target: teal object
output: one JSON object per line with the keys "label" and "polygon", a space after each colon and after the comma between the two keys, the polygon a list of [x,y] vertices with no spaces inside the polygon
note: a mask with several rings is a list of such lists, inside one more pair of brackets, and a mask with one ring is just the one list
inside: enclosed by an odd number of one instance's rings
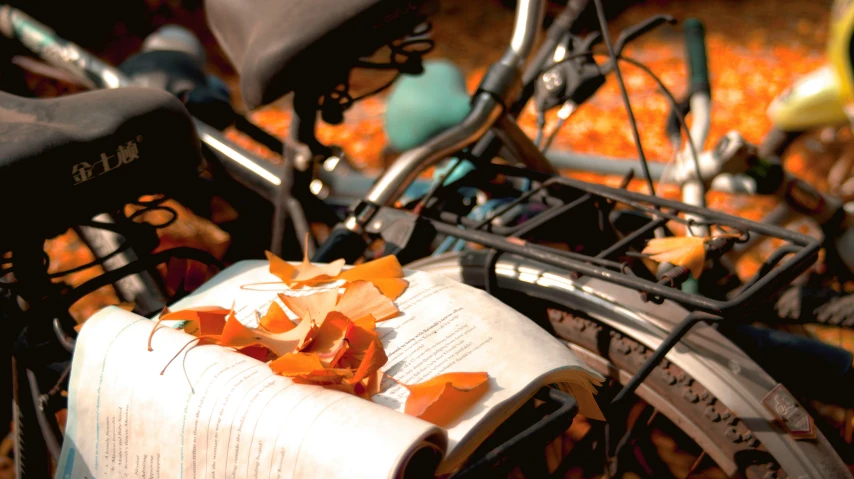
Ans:
{"label": "teal object", "polygon": [[[444,182],[443,185],[448,185],[461,178],[476,168],[469,160],[463,160],[453,171]],[[456,164],[456,158],[454,158],[445,161],[435,169],[433,176],[433,181],[439,181],[447,172],[451,168]]]}
{"label": "teal object", "polygon": [[681,288],[683,292],[690,294],[699,294],[699,281],[691,276],[686,280],[684,281]]}
{"label": "teal object", "polygon": [[461,122],[470,111],[470,97],[466,90],[465,79],[459,68],[448,60],[430,60],[424,62],[424,71],[419,75],[403,75],[395,84],[387,100],[384,125],[389,147],[400,152],[419,146],[440,133]]}

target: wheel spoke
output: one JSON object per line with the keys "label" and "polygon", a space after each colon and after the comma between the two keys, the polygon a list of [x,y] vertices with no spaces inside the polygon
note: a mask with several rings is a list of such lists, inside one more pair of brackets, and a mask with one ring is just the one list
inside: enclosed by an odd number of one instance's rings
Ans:
{"label": "wheel spoke", "polygon": [[706,456],[706,452],[702,451],[700,455],[698,457],[694,462],[691,467],[688,471],[684,479],[688,479],[696,470],[699,465]]}

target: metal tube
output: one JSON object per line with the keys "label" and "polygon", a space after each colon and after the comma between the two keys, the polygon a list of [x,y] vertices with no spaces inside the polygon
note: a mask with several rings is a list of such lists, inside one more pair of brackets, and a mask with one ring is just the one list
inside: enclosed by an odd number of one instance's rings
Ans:
{"label": "metal tube", "polygon": [[273,201],[282,182],[278,171],[281,167],[260,159],[252,153],[230,142],[223,133],[204,123],[194,119],[195,126],[201,141],[213,151],[228,174],[240,183],[255,191],[267,199]]}
{"label": "metal tube", "polygon": [[380,206],[391,205],[423,170],[443,159],[448,155],[474,142],[490,128],[501,113],[501,105],[491,95],[483,93],[475,97],[471,111],[462,123],[446,131],[420,146],[408,151],[398,158],[384,173],[366,196],[366,200]]}
{"label": "metal tube", "polygon": [[516,122],[514,118],[507,114],[503,114],[499,119],[495,131],[508,150],[529,168],[535,171],[552,174],[556,173],[555,169],[543,155],[530,139],[521,129]]}
{"label": "metal tube", "polygon": [[513,33],[511,39],[510,46],[500,61],[500,63],[517,68],[521,68],[524,64],[533,49],[536,39],[543,21],[544,13],[544,0],[518,0],[517,3],[515,20]]}
{"label": "metal tube", "polygon": [[[545,155],[554,167],[558,169],[567,169],[591,172],[596,174],[611,175],[624,175],[631,170],[641,173],[639,162],[638,158],[621,158],[583,154],[565,150],[552,149]],[[664,172],[666,163],[649,163],[650,174],[654,180],[659,181]]]}

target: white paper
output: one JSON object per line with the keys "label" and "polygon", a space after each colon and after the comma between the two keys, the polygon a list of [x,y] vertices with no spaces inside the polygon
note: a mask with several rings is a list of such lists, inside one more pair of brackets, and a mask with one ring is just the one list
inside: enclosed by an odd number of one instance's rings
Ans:
{"label": "white paper", "polygon": [[55,478],[186,478],[201,479],[238,478],[265,479],[299,477],[323,478],[340,477],[394,477],[414,448],[431,445],[439,451],[445,448],[444,432],[423,421],[400,414],[354,396],[310,385],[295,384],[287,378],[274,375],[266,364],[221,347],[210,345],[195,348],[170,366],[162,376],[159,371],[192,336],[170,328],[160,328],[154,336],[152,352],[146,351],[146,340],[154,322],[112,306],[89,318],[79,337],[72,367],[68,423],[62,455]]}

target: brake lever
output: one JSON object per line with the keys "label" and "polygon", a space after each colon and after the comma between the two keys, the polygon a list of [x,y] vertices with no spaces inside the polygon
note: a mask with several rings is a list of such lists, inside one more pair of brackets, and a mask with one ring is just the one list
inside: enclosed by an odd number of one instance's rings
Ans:
{"label": "brake lever", "polygon": [[[633,41],[642,35],[660,26],[665,23],[672,24],[676,24],[676,19],[669,15],[658,14],[648,18],[640,23],[626,28],[622,30],[615,44],[614,51],[616,56],[619,57],[629,42]],[[602,64],[602,70],[603,74],[609,73],[613,68],[613,62],[609,61]]]}
{"label": "brake lever", "polygon": [[665,23],[675,24],[676,20],[673,16],[660,14],[651,17],[636,25],[625,28],[620,34],[615,44],[615,55],[620,56],[623,50],[628,43],[636,39],[642,35]]}
{"label": "brake lever", "polygon": [[594,45],[602,41],[601,33],[593,32],[582,39],[574,35],[568,35],[563,58],[553,59],[551,63],[539,77],[535,86],[535,100],[539,110],[544,112],[568,102],[579,105],[591,97],[605,81],[603,72],[593,58],[591,50]]}
{"label": "brake lever", "polygon": [[597,44],[602,42],[602,37],[601,32],[595,31],[591,33],[580,42],[578,46],[578,51],[580,52],[591,51],[593,46]]}

